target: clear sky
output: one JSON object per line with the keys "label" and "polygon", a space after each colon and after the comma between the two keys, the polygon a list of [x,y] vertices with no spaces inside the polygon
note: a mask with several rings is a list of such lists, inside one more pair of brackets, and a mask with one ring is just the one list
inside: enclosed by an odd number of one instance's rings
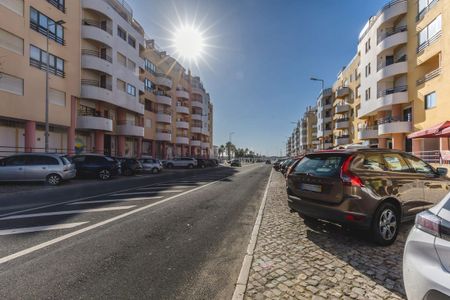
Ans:
{"label": "clear sky", "polygon": [[171,33],[179,23],[177,14],[185,24],[194,22],[206,31],[207,43],[213,46],[207,48],[207,54],[197,67],[192,65],[192,72],[201,76],[214,104],[214,145],[226,144],[230,132],[235,132],[231,141],[238,147],[249,148],[259,153],[270,155],[279,155],[281,150],[285,150],[285,143],[294,126],[291,122],[296,121],[302,116],[306,105],[313,105],[321,87],[319,82],[313,82],[308,79],[311,75],[325,79],[327,85],[332,85],[340,69],[349,62],[356,52],[358,34],[368,19],[372,15],[385,4],[386,0],[316,0],[312,1],[300,0],[127,0],[134,9],[135,18],[142,24],[148,35],[164,48],[170,44]]}

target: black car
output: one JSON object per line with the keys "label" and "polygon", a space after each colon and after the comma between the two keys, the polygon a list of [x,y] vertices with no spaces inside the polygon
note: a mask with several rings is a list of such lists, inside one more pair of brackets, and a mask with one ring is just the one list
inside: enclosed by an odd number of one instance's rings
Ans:
{"label": "black car", "polygon": [[235,167],[241,167],[242,165],[241,166],[241,161],[237,159],[233,159],[230,163],[230,166]]}
{"label": "black car", "polygon": [[197,158],[197,168],[200,168],[213,167],[218,165],[213,161],[215,160],[205,159]]}
{"label": "black car", "polygon": [[119,175],[121,171],[121,163],[112,158],[108,156],[89,154],[91,155],[77,155],[71,158],[76,167],[78,177],[83,177],[87,176],[91,177],[94,176],[102,180],[109,180],[112,176]]}
{"label": "black car", "polygon": [[137,159],[133,158],[117,158],[117,157],[113,159],[116,159],[121,165],[121,173],[126,176],[130,176],[134,175],[143,171],[143,169],[142,165]]}
{"label": "black car", "polygon": [[271,164],[271,160],[267,160],[266,159],[265,164],[269,164],[270,165]]}
{"label": "black car", "polygon": [[281,164],[286,160],[283,159],[279,159],[273,164],[273,168],[277,171],[281,170],[280,169]]}

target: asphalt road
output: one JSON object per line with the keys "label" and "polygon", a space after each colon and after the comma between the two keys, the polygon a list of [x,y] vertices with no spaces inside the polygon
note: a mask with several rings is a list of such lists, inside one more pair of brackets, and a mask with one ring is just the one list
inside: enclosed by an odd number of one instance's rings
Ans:
{"label": "asphalt road", "polygon": [[157,299],[229,299],[232,295],[271,168],[263,165],[250,165],[238,169],[224,168],[181,172],[176,175],[103,183],[75,192],[70,186],[59,189],[45,190],[19,194],[14,200],[21,209],[14,209],[11,199],[0,199],[0,205],[9,206],[0,213],[0,299],[75,299],[85,298],[108,299],[136,298]]}

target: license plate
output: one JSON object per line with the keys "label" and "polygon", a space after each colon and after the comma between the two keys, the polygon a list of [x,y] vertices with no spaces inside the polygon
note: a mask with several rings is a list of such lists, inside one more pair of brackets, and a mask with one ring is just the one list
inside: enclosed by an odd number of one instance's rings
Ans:
{"label": "license plate", "polygon": [[308,191],[317,192],[319,193],[322,192],[322,187],[321,185],[307,184],[301,184],[300,187],[300,189]]}

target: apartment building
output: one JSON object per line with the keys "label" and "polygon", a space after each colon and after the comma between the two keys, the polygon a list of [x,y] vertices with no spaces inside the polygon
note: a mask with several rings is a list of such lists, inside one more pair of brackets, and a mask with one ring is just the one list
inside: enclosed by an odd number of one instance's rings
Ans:
{"label": "apartment building", "polygon": [[317,137],[319,140],[319,149],[328,149],[333,147],[333,114],[334,116],[333,107],[333,102],[334,97],[332,88],[325,88],[320,94],[317,99]]}
{"label": "apartment building", "polygon": [[308,106],[303,116],[299,122],[301,123],[300,136],[301,134],[300,150],[302,153],[310,151],[317,148],[319,144],[317,137],[317,112],[316,107]]}
{"label": "apartment building", "polygon": [[[68,149],[73,149],[76,124],[76,117],[72,115],[71,110],[75,100],[79,95],[80,77],[80,17],[81,13],[78,1],[47,0],[49,1],[10,0],[0,2],[0,155],[5,155],[17,151],[44,151],[45,146],[46,84],[47,77],[46,70],[48,65],[48,76],[49,128],[48,145],[50,149],[64,151]],[[47,45],[49,58],[47,65]]]}

